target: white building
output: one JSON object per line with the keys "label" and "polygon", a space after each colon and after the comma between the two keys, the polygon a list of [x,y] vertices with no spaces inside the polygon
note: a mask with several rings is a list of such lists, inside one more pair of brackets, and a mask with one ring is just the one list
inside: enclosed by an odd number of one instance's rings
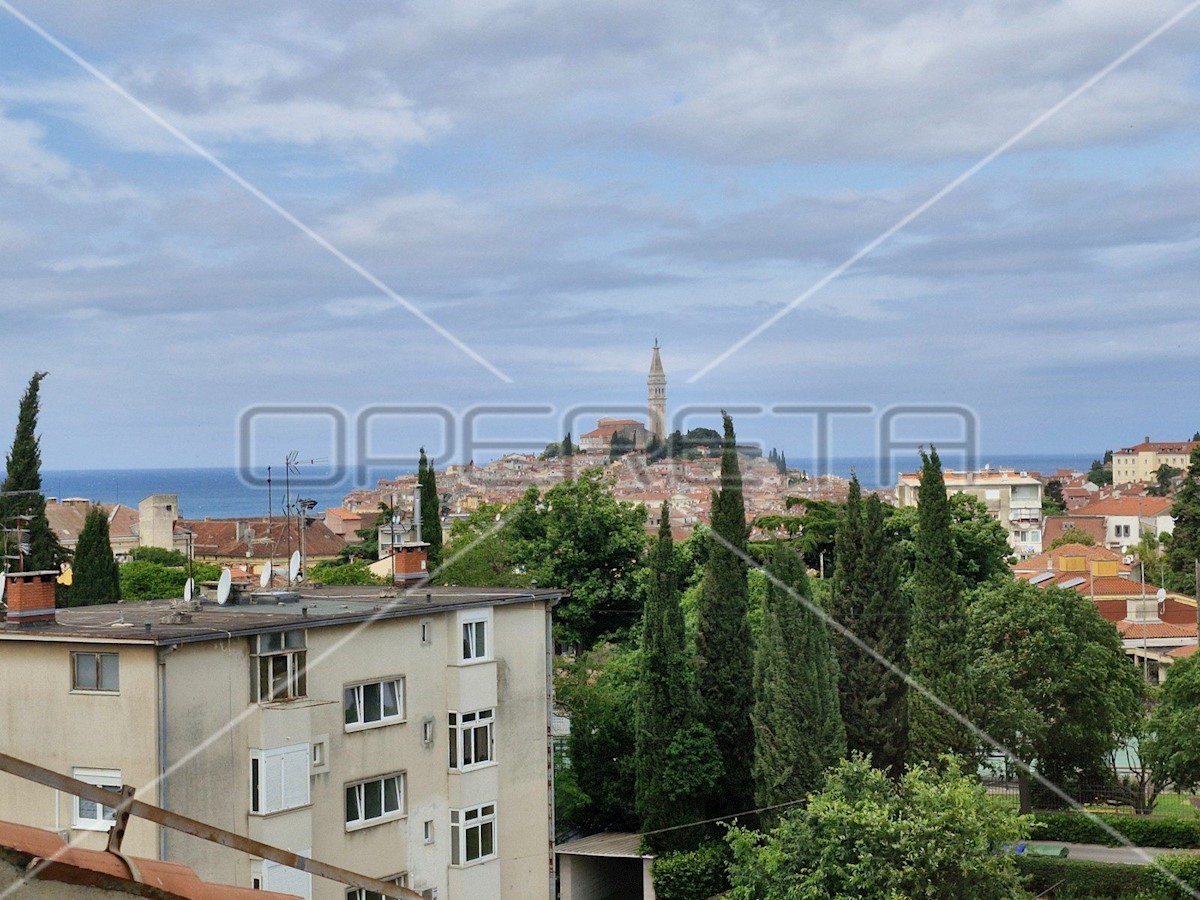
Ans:
{"label": "white building", "polygon": [[[948,494],[962,493],[970,495],[981,501],[1006,530],[1010,546],[1016,555],[1024,557],[1042,552],[1042,508],[1043,486],[1041,482],[1027,473],[1004,470],[985,469],[977,472],[959,472],[947,470],[943,473]],[[899,507],[916,506],[920,479],[920,473],[900,475],[896,493],[896,502]]]}
{"label": "white building", "polygon": [[[552,765],[548,738],[551,701],[550,609],[560,593],[419,587],[391,599],[379,587],[307,589],[281,602],[263,594],[224,606],[205,603],[187,611],[171,600],[53,610],[53,573],[8,576],[8,618],[0,633],[0,706],[5,718],[4,751],[74,777],[104,785],[133,784],[141,799],[207,823],[384,880],[397,879],[431,898],[550,898],[553,894]],[[188,864],[204,879],[327,900],[362,900],[363,895],[292,869],[261,861],[134,819],[124,840],[127,853]],[[112,812],[30,782],[0,776],[0,819],[63,832],[92,849],[103,848]]]}

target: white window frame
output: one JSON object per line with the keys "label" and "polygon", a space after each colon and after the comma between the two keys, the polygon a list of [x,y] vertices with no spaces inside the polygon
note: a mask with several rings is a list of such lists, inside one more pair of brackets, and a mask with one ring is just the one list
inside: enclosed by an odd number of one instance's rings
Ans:
{"label": "white window frame", "polygon": [[[116,694],[120,693],[119,658],[120,654],[115,652],[79,651],[70,653],[71,661],[71,692],[94,694]],[[95,673],[95,687],[81,686],[77,677],[80,664],[85,657],[93,657],[92,665]],[[114,671],[115,679],[111,686],[105,686],[104,658],[111,658],[114,663]]]}
{"label": "white window frame", "polygon": [[[496,802],[476,806],[450,810],[451,858],[451,867],[462,868],[483,863],[496,858],[498,854]],[[490,833],[491,845],[491,853],[482,854],[485,833]],[[475,844],[478,855],[469,856],[472,833],[476,833]]]}
{"label": "white window frame", "polygon": [[[102,805],[74,795],[72,807],[72,827],[78,830],[109,831],[115,823],[115,808]],[[72,771],[72,778],[98,786],[119,791],[122,785],[121,770],[75,767]],[[96,815],[83,816],[82,808],[86,804]],[[117,793],[115,800],[121,799]]]}
{"label": "white window frame", "polygon": [[[461,616],[459,630],[461,654],[460,658],[463,663],[483,662],[491,660],[493,656],[492,649],[493,637],[491,624],[492,617],[490,608],[486,610],[466,613]],[[482,641],[482,647],[478,646]]]}
{"label": "white window frame", "polygon": [[[404,676],[398,675],[387,678],[344,685],[343,693],[343,723],[346,733],[406,722],[406,685]],[[366,696],[369,690],[378,688],[379,694],[378,707],[380,718],[367,720]],[[384,715],[384,694],[386,685],[391,685],[395,695],[398,712],[394,715]],[[346,721],[352,708],[357,721]]]}
{"label": "white window frame", "polygon": [[[346,892],[346,900],[387,900],[383,895],[377,892],[362,888],[348,888]],[[408,871],[378,879],[378,880],[406,888],[410,887]]]}
{"label": "white window frame", "polygon": [[423,646],[428,646],[432,644],[433,619],[422,619],[419,623],[420,641]]}
{"label": "white window frame", "polygon": [[423,840],[424,844],[429,845],[435,843],[434,822],[432,819],[423,821]]}
{"label": "white window frame", "polygon": [[[307,696],[307,682],[306,663],[307,637],[305,629],[291,629],[286,631],[263,633],[256,636],[253,669],[255,680],[255,695],[258,703],[269,703],[300,699]],[[274,673],[275,660],[282,660],[285,668],[281,678]],[[277,681],[282,681],[282,690],[277,689]]]}
{"label": "white window frame", "polygon": [[[250,751],[250,814],[254,816],[267,816],[277,813],[311,806],[312,745],[303,743],[284,747]],[[265,786],[268,767],[278,766],[280,789],[280,806],[267,809]],[[302,756],[304,760],[303,774],[292,769],[291,776],[299,779],[303,797],[290,804],[286,802],[287,795],[294,786],[288,781],[289,771],[287,760],[291,758],[294,765]]]}
{"label": "white window frame", "polygon": [[[345,784],[344,815],[345,828],[348,832],[404,818],[407,814],[407,795],[406,772],[401,771]],[[365,818],[367,792],[377,785],[379,786],[381,815],[370,818]],[[390,811],[386,809],[386,800],[388,792],[388,782],[395,780],[398,794],[398,807]],[[351,791],[355,791],[355,803],[359,817],[351,820],[349,796]]]}
{"label": "white window frame", "polygon": [[[449,741],[449,768],[454,771],[467,771],[496,764],[495,741],[495,708],[488,708],[461,713],[454,711],[448,712]],[[483,740],[486,754],[481,760],[479,752],[478,732],[485,732]]]}

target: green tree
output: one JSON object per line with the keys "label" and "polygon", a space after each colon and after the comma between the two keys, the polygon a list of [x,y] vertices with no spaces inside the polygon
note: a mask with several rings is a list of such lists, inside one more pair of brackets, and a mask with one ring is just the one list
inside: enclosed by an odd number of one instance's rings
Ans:
{"label": "green tree", "polygon": [[565,664],[556,678],[556,700],[572,720],[566,761],[572,773],[571,783],[576,820],[569,825],[590,830],[636,831],[639,826],[633,787],[636,783],[636,754],[629,751],[636,745],[635,716],[630,713],[637,705],[641,651],[611,644],[600,644]]}
{"label": "green tree", "polygon": [[[120,566],[120,589],[122,601],[131,601],[178,598],[183,596],[184,587],[188,577],[187,568],[172,568],[155,563],[140,561],[131,561]],[[220,577],[220,566],[208,564],[193,564],[193,579],[198,583],[204,581],[213,581]]]}
{"label": "green tree", "polygon": [[977,711],[979,726],[1015,754],[1023,814],[1031,811],[1033,795],[1028,766],[1057,784],[1068,786],[1093,777],[1104,768],[1108,756],[1141,718],[1142,680],[1126,658],[1118,631],[1102,618],[1092,602],[1074,591],[1054,588],[1044,590],[1024,582],[1012,581],[987,584],[973,594],[965,642],[974,661],[972,679],[977,686]]}
{"label": "green tree", "polygon": [[1062,514],[1067,510],[1062,492],[1062,481],[1056,478],[1049,480],[1046,484],[1043,497],[1042,508],[1043,515],[1057,515]]}
{"label": "green tree", "polygon": [[1167,555],[1168,566],[1175,577],[1173,586],[1179,589],[1195,588],[1195,568],[1200,556],[1200,446],[1196,446],[1191,453],[1188,470],[1176,494],[1171,514],[1175,522]]}
{"label": "green tree", "polygon": [[[957,553],[951,529],[952,513],[936,448],[927,453],[921,452],[923,466],[918,495],[919,525],[915,542],[916,562],[912,581],[913,603],[908,645],[909,675],[935,697],[969,721],[976,707],[970,677],[970,652],[964,637],[967,633],[968,616],[961,577],[957,574]],[[909,699],[909,757],[912,761],[932,764],[947,752],[965,760],[975,757],[978,744],[968,728],[921,692],[911,692]]]}
{"label": "green tree", "polygon": [[753,655],[748,614],[749,600],[745,557],[748,534],[734,429],[731,418],[723,412],[724,442],[720,468],[721,488],[712,494],[710,539],[698,612],[697,655],[698,683],[702,705],[702,720],[717,737],[722,752],[724,776],[720,789],[709,798],[709,813],[717,816],[751,808],[754,791],[750,768],[753,734],[749,715],[753,700]]}
{"label": "green tree", "polygon": [[842,763],[830,775],[825,790],[811,797],[808,805],[785,815],[779,827],[764,835],[741,828],[731,829],[729,839],[733,849],[731,900],[854,900],[903,900],[910,897],[925,900],[1014,900],[1023,896],[1013,856],[998,849],[1024,837],[1026,825],[1012,812],[992,802],[976,778],[959,774],[953,760],[939,769],[923,766],[912,768],[897,783],[858,757]]}
{"label": "green tree", "polygon": [[[907,669],[907,643],[910,613],[908,599],[900,588],[896,547],[885,529],[883,507],[877,495],[869,495],[864,512],[859,482],[855,475],[851,481],[845,513],[837,533],[837,567],[832,581],[831,614],[853,635],[902,672]],[[840,701],[849,749],[869,756],[873,764],[898,779],[902,773],[908,746],[908,691],[904,679],[844,636],[835,640],[840,669]]]}
{"label": "green tree", "polygon": [[76,545],[72,570],[72,582],[69,592],[69,605],[77,606],[117,602],[121,599],[119,566],[114,557],[111,547],[108,517],[99,506],[91,506],[88,511]]}
{"label": "green tree", "polygon": [[329,585],[374,585],[383,583],[383,579],[376,576],[371,572],[366,562],[359,561],[341,564],[327,563],[319,563],[313,566],[307,574],[308,581]]}
{"label": "green tree", "polygon": [[568,431],[565,436],[560,446],[560,452],[563,457],[570,457],[576,454],[579,448],[572,443],[571,431]]}
{"label": "green tree", "polygon": [[541,499],[533,487],[512,511],[507,520],[516,565],[541,585],[563,588],[570,593],[555,608],[557,639],[586,651],[602,636],[625,633],[636,623],[640,610],[640,599],[634,575],[646,544],[644,507],[616,501],[600,470],[593,469],[580,473],[576,478],[556,484]]}
{"label": "green tree", "polygon": [[1060,536],[1053,541],[1047,549],[1052,550],[1062,546],[1077,544],[1084,546],[1095,546],[1095,540],[1089,533],[1076,526],[1072,526],[1064,530]]}
{"label": "green tree", "polygon": [[754,701],[751,717],[754,729],[754,763],[755,798],[759,807],[772,807],[795,800],[821,788],[826,770],[846,754],[846,735],[839,706],[837,665],[825,621],[809,606],[811,595],[806,568],[801,558],[785,544],[778,544],[767,570],[767,580],[754,666]]}
{"label": "green tree", "polygon": [[1156,782],[1173,784],[1176,790],[1183,792],[1194,792],[1200,784],[1200,655],[1194,655],[1173,664],[1160,692],[1160,702],[1151,715],[1148,725],[1149,738],[1141,747],[1142,758],[1150,765]]}
{"label": "green tree", "polygon": [[629,436],[622,432],[618,431],[613,434],[610,440],[609,451],[609,460],[615,460],[631,452],[635,449],[635,442],[633,437]]}
{"label": "green tree", "polygon": [[421,500],[421,522],[422,540],[428,544],[427,553],[427,568],[429,572],[436,572],[440,567],[442,559],[443,532],[441,522],[441,499],[437,488],[435,471],[427,460],[424,448],[420,449],[418,475]]}
{"label": "green tree", "polygon": [[515,507],[504,508],[498,505],[484,504],[464,518],[452,524],[442,566],[435,579],[438,584],[492,587],[517,587],[530,585],[531,577],[522,571],[515,551],[513,532],[509,519]]}
{"label": "green tree", "polygon": [[670,530],[669,506],[664,503],[658,537],[649,554],[643,621],[636,713],[636,792],[642,832],[674,829],[652,835],[647,839],[656,851],[687,849],[695,845],[700,834],[695,830],[675,827],[703,819],[704,800],[717,783],[721,773],[721,758],[712,733],[698,721],[698,699],[690,670],[683,616],[679,601],[679,572]]}
{"label": "green tree", "polygon": [[[988,511],[983,501],[964,493],[955,493],[948,498],[950,514],[950,533],[954,547],[955,571],[965,586],[972,587],[999,575],[1007,576],[1009,570],[1007,561],[1012,552],[1005,529]],[[916,569],[917,545],[921,516],[918,508],[906,507],[892,511],[887,521],[888,529],[897,538],[900,554],[902,579],[912,576]]]}
{"label": "green tree", "polygon": [[27,571],[59,569],[69,556],[50,527],[46,515],[46,502],[41,490],[41,469],[40,442],[36,432],[40,406],[39,391],[41,382],[48,373],[38,371],[31,378],[20,402],[14,439],[6,461],[6,476],[0,488],[0,528],[12,530],[13,534],[2,539],[6,555],[18,554],[14,533],[20,528],[20,543],[28,547],[28,552],[21,553],[23,568]]}
{"label": "green tree", "polygon": [[1182,473],[1182,470],[1163,463],[1154,472],[1154,483],[1147,488],[1147,494],[1152,496],[1165,497],[1170,494],[1173,480]]}
{"label": "green tree", "polygon": [[828,501],[788,497],[784,503],[789,511],[798,505],[804,512],[797,523],[801,531],[800,549],[808,567],[824,573],[824,577],[829,577],[836,568],[836,534],[844,511],[839,505]]}
{"label": "green tree", "polygon": [[130,558],[134,560],[156,563],[162,565],[174,567],[186,566],[187,558],[183,553],[177,550],[169,550],[157,547],[144,546],[131,549]]}

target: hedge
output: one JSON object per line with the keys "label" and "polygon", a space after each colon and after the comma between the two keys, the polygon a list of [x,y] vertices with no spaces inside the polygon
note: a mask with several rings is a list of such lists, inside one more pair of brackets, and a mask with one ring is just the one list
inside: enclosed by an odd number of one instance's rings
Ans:
{"label": "hedge", "polygon": [[727,867],[731,859],[731,850],[725,842],[718,842],[705,845],[694,851],[665,854],[656,858],[652,864],[652,877],[655,893],[659,900],[707,900],[729,889]]}
{"label": "hedge", "polygon": [[1015,857],[1025,888],[1035,895],[1040,895],[1054,887],[1059,896],[1090,898],[1132,898],[1149,894],[1157,883],[1152,877],[1152,870],[1145,866],[1107,863],[1059,858],[1020,855]]}
{"label": "hedge", "polygon": [[1160,870],[1152,867],[1147,870],[1151,883],[1156,886],[1152,896],[1160,900],[1180,900],[1193,898],[1200,889],[1200,855],[1171,854],[1158,857],[1156,862],[1189,887],[1192,890],[1186,890]]}
{"label": "hedge", "polygon": [[1173,849],[1187,849],[1200,848],[1200,821],[1194,820],[1145,817],[1116,814],[1099,814],[1094,817],[1077,813],[1036,814],[1033,818],[1032,839],[1040,841],[1051,841],[1122,846],[1123,843],[1098,824],[1097,819],[1112,827],[1127,838],[1132,845]]}

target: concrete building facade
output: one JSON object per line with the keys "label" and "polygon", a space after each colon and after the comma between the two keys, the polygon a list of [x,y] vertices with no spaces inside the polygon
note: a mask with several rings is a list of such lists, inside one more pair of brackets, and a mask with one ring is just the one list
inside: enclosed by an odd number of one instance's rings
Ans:
{"label": "concrete building facade", "polygon": [[[944,477],[948,494],[962,493],[972,496],[981,501],[1006,530],[1010,546],[1016,555],[1024,557],[1042,552],[1043,542],[1042,506],[1043,488],[1041,481],[1023,472],[985,469],[977,472],[960,472],[945,470]],[[920,479],[919,473],[900,475],[896,491],[896,502],[899,507],[916,506]]]}
{"label": "concrete building facade", "polygon": [[[7,720],[6,751],[68,775],[104,785],[133,784],[142,799],[207,823],[385,880],[397,879],[428,896],[548,899],[553,894],[550,609],[560,595],[553,591],[495,591],[422,587],[384,598],[377,588],[328,588],[259,596],[244,605],[183,607],[170,601],[59,609],[51,621],[0,628],[0,705]],[[123,845],[132,854],[183,863],[207,879],[323,900],[360,899],[342,886],[133,819]],[[58,831],[93,849],[103,849],[112,812],[29,782],[0,777],[0,819]]]}
{"label": "concrete building facade", "polygon": [[1148,436],[1142,443],[1114,451],[1112,458],[1113,484],[1124,484],[1134,482],[1148,483],[1154,481],[1157,470],[1164,464],[1186,472],[1189,467],[1192,450],[1197,446],[1197,442],[1188,441],[1174,442],[1151,442]]}

